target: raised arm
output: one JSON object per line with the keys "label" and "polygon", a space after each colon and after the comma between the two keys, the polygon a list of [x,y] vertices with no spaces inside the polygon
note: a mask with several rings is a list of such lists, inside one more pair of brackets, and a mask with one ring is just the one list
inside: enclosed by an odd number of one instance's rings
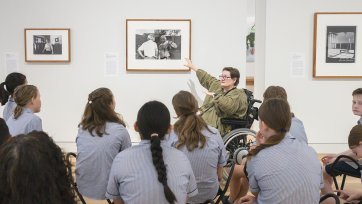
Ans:
{"label": "raised arm", "polygon": [[185,66],[196,72],[198,69],[198,68],[193,65],[191,60],[187,58],[185,58],[186,62],[187,63],[183,65]]}
{"label": "raised arm", "polygon": [[[191,60],[187,58],[185,58],[187,63],[183,66],[185,66],[196,72],[196,74],[201,85],[205,88],[210,91],[210,88],[210,87],[219,88],[220,86],[220,82],[214,77],[209,74],[205,71],[196,67],[192,64]],[[216,90],[211,90],[211,91],[215,91]]]}

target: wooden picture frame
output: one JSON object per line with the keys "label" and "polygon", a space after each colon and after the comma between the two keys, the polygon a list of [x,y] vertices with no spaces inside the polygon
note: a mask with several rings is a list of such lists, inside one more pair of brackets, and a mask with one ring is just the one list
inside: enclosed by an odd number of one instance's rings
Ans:
{"label": "wooden picture frame", "polygon": [[190,71],[190,69],[184,66],[184,58],[188,58],[191,59],[191,19],[126,19],[126,71]]}
{"label": "wooden picture frame", "polygon": [[25,28],[24,31],[25,53],[25,62],[71,62],[70,37],[70,28]]}
{"label": "wooden picture frame", "polygon": [[362,12],[318,12],[314,14],[314,44],[313,67],[313,78],[362,78]]}

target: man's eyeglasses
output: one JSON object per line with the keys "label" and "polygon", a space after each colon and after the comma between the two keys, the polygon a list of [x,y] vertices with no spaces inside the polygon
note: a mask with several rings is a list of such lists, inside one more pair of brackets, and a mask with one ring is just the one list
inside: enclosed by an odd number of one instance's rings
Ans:
{"label": "man's eyeglasses", "polygon": [[231,77],[229,76],[221,75],[220,74],[219,79],[231,79]]}

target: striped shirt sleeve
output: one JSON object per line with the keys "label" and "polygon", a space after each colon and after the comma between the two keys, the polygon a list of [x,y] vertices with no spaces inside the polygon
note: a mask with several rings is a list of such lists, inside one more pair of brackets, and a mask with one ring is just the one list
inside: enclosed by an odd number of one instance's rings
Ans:
{"label": "striped shirt sleeve", "polygon": [[255,171],[256,169],[254,168],[255,162],[252,161],[252,160],[247,163],[246,170],[248,174],[249,186],[250,190],[252,193],[256,193],[260,191],[260,189],[256,178]]}
{"label": "striped shirt sleeve", "polygon": [[106,196],[109,199],[113,199],[113,200],[117,199],[121,199],[119,191],[119,187],[118,180],[116,174],[116,167],[115,163],[113,163],[111,169],[109,178],[107,187]]}

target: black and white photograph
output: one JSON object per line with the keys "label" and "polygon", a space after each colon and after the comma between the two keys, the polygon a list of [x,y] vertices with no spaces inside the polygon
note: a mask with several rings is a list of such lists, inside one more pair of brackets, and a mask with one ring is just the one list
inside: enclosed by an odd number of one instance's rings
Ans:
{"label": "black and white photograph", "polygon": [[248,17],[247,20],[247,27],[246,44],[246,61],[250,63],[253,63],[255,60],[255,33],[256,29],[255,24],[255,17]]}
{"label": "black and white photograph", "polygon": [[137,30],[136,37],[135,35],[136,41],[136,51],[135,55],[136,59],[141,60],[181,60],[181,38],[182,34],[180,29],[176,30]]}
{"label": "black and white photograph", "polygon": [[362,27],[362,12],[318,12],[314,14],[314,42],[313,46],[314,50],[313,57],[313,78],[362,78],[362,42],[362,31],[360,30]]}
{"label": "black and white photograph", "polygon": [[44,54],[46,55],[53,54],[57,55],[62,54],[62,36],[60,35],[34,35],[33,38],[33,54],[36,55],[40,55]]}
{"label": "black and white photograph", "polygon": [[355,40],[356,32],[356,26],[327,26],[327,47],[326,52],[327,50],[326,59],[326,63],[354,63],[355,61],[355,44],[356,38]]}
{"label": "black and white photograph", "polygon": [[126,23],[127,29],[126,37],[127,47],[126,51],[127,55],[126,68],[129,71],[189,71],[189,69],[183,66],[184,58],[190,58],[191,48],[191,20],[175,19],[177,20],[169,19],[127,19]]}
{"label": "black and white photograph", "polygon": [[70,62],[70,29],[66,28],[27,28],[24,30],[25,48],[25,61],[28,62]]}

